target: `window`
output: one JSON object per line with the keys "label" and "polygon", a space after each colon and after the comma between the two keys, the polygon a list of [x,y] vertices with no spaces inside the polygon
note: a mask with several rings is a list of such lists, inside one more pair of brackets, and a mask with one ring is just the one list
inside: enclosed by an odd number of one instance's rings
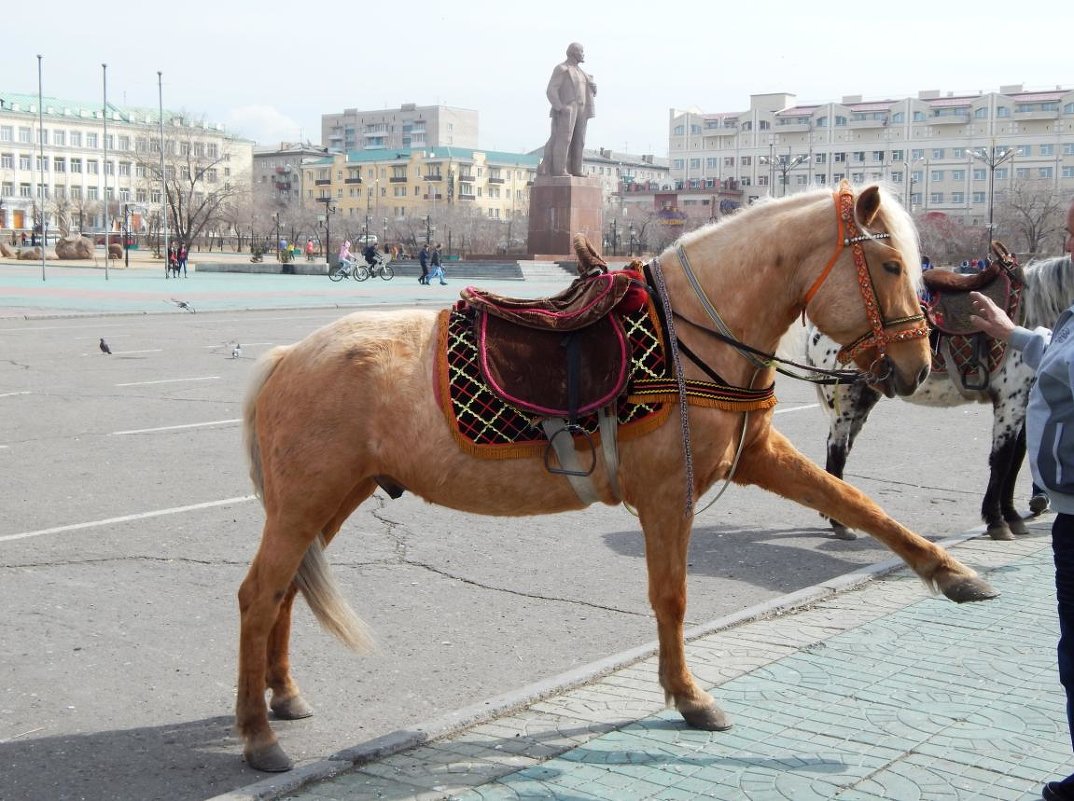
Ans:
{"label": "window", "polygon": [[31,187],[29,183],[20,183],[19,188],[19,196],[26,198],[32,197],[31,191]]}
{"label": "window", "polygon": [[987,177],[986,174],[986,170],[983,168],[974,168],[972,171],[972,177],[975,181],[979,180],[983,180]]}
{"label": "window", "polygon": [[1044,156],[1051,156],[1055,155],[1055,150],[1053,144],[1041,144],[1039,147],[1039,155]]}
{"label": "window", "polygon": [[0,195],[7,196],[14,196],[14,182],[3,181],[0,185]]}
{"label": "window", "polygon": [[28,144],[32,143],[32,135],[31,128],[27,127],[19,127],[18,132],[18,141],[21,143]]}
{"label": "window", "polygon": [[964,181],[966,177],[966,171],[963,169],[956,169],[951,171],[951,179],[954,181]]}
{"label": "window", "polygon": [[[10,153],[0,154],[0,168],[7,169],[14,169],[14,154]],[[10,192],[6,192],[3,194],[13,194]]]}
{"label": "window", "polygon": [[911,182],[916,183],[920,183],[923,179],[923,170],[914,170],[911,175]]}
{"label": "window", "polygon": [[828,120],[827,116],[816,118],[815,122],[815,126],[819,128],[824,128],[828,126]]}
{"label": "window", "polygon": [[129,177],[131,174],[131,162],[119,162],[118,167],[119,172],[117,173],[121,176]]}
{"label": "window", "polygon": [[981,107],[976,109],[973,116],[977,119],[983,119],[987,118],[988,114],[988,107]]}
{"label": "window", "polygon": [[903,183],[903,171],[892,171],[891,176],[891,181],[894,183]]}
{"label": "window", "polygon": [[70,197],[75,200],[81,200],[83,195],[82,187],[77,185],[70,188]]}
{"label": "window", "polygon": [[685,133],[685,125],[679,125],[674,128],[674,136],[683,136]]}
{"label": "window", "polygon": [[690,129],[692,135],[697,135],[701,134],[702,130],[700,124],[691,124]]}
{"label": "window", "polygon": [[824,174],[818,174],[814,176],[814,182],[820,185],[825,184],[825,178]]}
{"label": "window", "polygon": [[98,165],[98,161],[95,159],[87,159],[86,162],[86,170],[87,174],[95,175],[99,173]]}
{"label": "window", "polygon": [[700,169],[701,165],[701,158],[691,158],[689,161],[689,165],[690,169]]}
{"label": "window", "polygon": [[147,202],[147,193],[145,189],[139,188],[136,192],[135,198],[136,202],[143,203]]}
{"label": "window", "polygon": [[905,113],[900,111],[892,114],[891,119],[892,123],[905,123]]}
{"label": "window", "polygon": [[1010,117],[1010,108],[1005,106],[999,106],[996,110],[996,117]]}
{"label": "window", "polygon": [[1046,167],[1042,167],[1038,168],[1038,178],[1051,178],[1054,176],[1053,167],[1050,166]]}
{"label": "window", "polygon": [[762,119],[759,123],[759,130],[767,130],[771,127],[769,121],[763,120]]}
{"label": "window", "polygon": [[1064,104],[1063,109],[1063,114],[1074,114],[1074,102]]}
{"label": "window", "polygon": [[130,197],[130,188],[119,188],[119,200],[123,202],[129,202],[131,198]]}
{"label": "window", "polygon": [[847,116],[837,115],[835,117],[835,126],[839,127],[840,126],[847,126]]}
{"label": "window", "polygon": [[974,191],[972,194],[972,200],[973,204],[984,204],[986,201],[986,193],[982,191]]}
{"label": "window", "polygon": [[1017,145],[1016,148],[1016,155],[1021,157],[1022,156],[1030,156],[1032,153],[1032,147],[1029,145]]}
{"label": "window", "polygon": [[833,161],[837,163],[842,163],[846,161],[846,152],[838,152],[833,154]]}
{"label": "window", "polygon": [[685,159],[675,159],[673,162],[673,168],[677,170],[681,170],[685,168]]}
{"label": "window", "polygon": [[1006,167],[1000,167],[995,170],[994,175],[995,180],[1006,180],[1009,176],[1009,169]]}
{"label": "window", "polygon": [[965,201],[965,197],[963,192],[953,192],[951,196],[951,202],[955,204],[963,204]]}
{"label": "window", "polygon": [[115,138],[114,134],[107,134],[104,138],[104,145],[107,150],[115,150]]}
{"label": "window", "polygon": [[943,181],[945,177],[945,170],[931,170],[930,173],[930,180],[935,181]]}
{"label": "window", "polygon": [[966,157],[966,152],[965,148],[959,147],[954,147],[952,154],[952,158],[958,159],[962,159]]}
{"label": "window", "polygon": [[853,155],[853,159],[855,163],[860,163],[865,161],[865,155],[864,151],[856,151]]}
{"label": "window", "polygon": [[707,157],[705,165],[707,169],[713,169],[717,168],[718,164],[718,158],[712,157]]}
{"label": "window", "polygon": [[70,145],[73,147],[82,147],[82,132],[72,131],[70,134]]}
{"label": "window", "polygon": [[930,195],[930,203],[935,204],[940,204],[944,203],[944,192],[931,192]]}
{"label": "window", "polygon": [[5,125],[0,127],[0,141],[5,142],[13,142],[14,131],[13,126]]}
{"label": "window", "polygon": [[936,159],[941,159],[945,158],[945,148],[933,148],[931,152],[931,158]]}
{"label": "window", "polygon": [[734,156],[724,157],[723,163],[725,167],[734,168]]}
{"label": "window", "polygon": [[216,168],[209,168],[206,172],[206,176],[207,182],[212,183],[216,183],[218,179],[218,172]]}
{"label": "window", "polygon": [[752,156],[743,156],[740,158],[741,166],[748,166],[752,165]]}
{"label": "window", "polygon": [[122,135],[118,137],[118,150],[123,151],[130,151],[130,137],[126,135]]}
{"label": "window", "polygon": [[98,138],[98,134],[94,133],[86,133],[85,139],[86,147],[91,149],[95,149],[99,147]]}
{"label": "window", "polygon": [[922,202],[922,194],[918,192],[915,192],[910,194],[910,201],[911,207],[920,206]]}
{"label": "window", "polygon": [[884,162],[885,158],[885,151],[873,151],[872,157],[874,161]]}
{"label": "window", "polygon": [[31,168],[31,159],[30,155],[26,154],[19,154],[19,169],[29,171]]}
{"label": "window", "polygon": [[66,172],[66,159],[62,157],[54,157],[53,162],[53,170],[56,172]]}
{"label": "window", "polygon": [[[147,170],[146,165],[139,163],[135,164],[135,173],[136,177],[141,178],[147,177]],[[261,176],[262,180],[266,177],[265,176]]]}
{"label": "window", "polygon": [[115,162],[108,161],[104,163],[105,165],[105,175],[115,175]]}
{"label": "window", "polygon": [[1061,172],[1061,176],[1064,178],[1074,178],[1074,167],[1068,166],[1063,166]]}
{"label": "window", "polygon": [[767,175],[759,175],[757,178],[757,184],[760,186],[767,186],[769,182]]}
{"label": "window", "polygon": [[925,121],[926,117],[925,112],[918,110],[913,111],[913,122],[920,122]]}
{"label": "window", "polygon": [[70,163],[70,173],[82,173],[82,158],[71,158]]}
{"label": "window", "polygon": [[49,142],[49,134],[48,129],[39,129],[38,143],[46,146]]}
{"label": "window", "polygon": [[832,182],[837,183],[845,179],[845,173],[839,172],[835,172],[832,176]]}
{"label": "window", "polygon": [[924,158],[924,149],[911,149],[911,159],[916,160]]}
{"label": "window", "polygon": [[900,149],[892,151],[892,161],[895,162],[905,160],[904,151]]}
{"label": "window", "polygon": [[853,172],[851,180],[855,183],[861,183],[865,180],[863,172]]}
{"label": "window", "polygon": [[1028,179],[1030,174],[1029,168],[1022,167],[1015,169],[1015,174],[1018,179]]}

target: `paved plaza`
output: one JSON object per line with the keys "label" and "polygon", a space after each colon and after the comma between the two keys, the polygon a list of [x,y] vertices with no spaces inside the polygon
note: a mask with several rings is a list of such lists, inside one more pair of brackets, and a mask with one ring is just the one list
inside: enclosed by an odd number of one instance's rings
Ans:
{"label": "paved plaza", "polygon": [[500,713],[467,709],[457,717],[486,715],[490,719],[453,732],[451,719],[345,750],[333,758],[219,797],[216,801],[279,798],[295,801],[393,801],[554,799],[568,801],[713,798],[731,801],[945,801],[1038,799],[1042,781],[1069,773],[1072,761],[1054,655],[1057,627],[1047,518],[1032,525],[1030,535],[1008,544],[972,537],[953,547],[957,556],[986,575],[1003,595],[990,602],[960,606],[928,595],[919,580],[905,570],[884,574],[894,563],[837,580],[751,611],[760,619],[719,621],[688,634],[691,663],[701,683],[711,688],[736,725],[727,733],[686,729],[677,713],[665,708],[656,680],[656,657],[630,654],[594,666],[588,681],[583,671],[560,679],[564,689],[556,692],[551,682],[493,702],[506,706]]}

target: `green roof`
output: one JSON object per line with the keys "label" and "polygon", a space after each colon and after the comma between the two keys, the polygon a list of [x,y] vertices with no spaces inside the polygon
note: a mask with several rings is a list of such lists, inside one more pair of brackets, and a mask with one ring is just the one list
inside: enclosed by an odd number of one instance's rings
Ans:
{"label": "green roof", "polygon": [[[490,150],[441,146],[437,147],[402,148],[381,148],[351,151],[346,152],[346,162],[353,163],[383,162],[394,159],[408,162],[414,152],[424,152],[426,161],[448,160],[465,161],[473,161],[475,152],[484,154],[486,163],[504,165],[509,164],[536,168],[540,161],[540,156],[526,153],[514,153]],[[330,158],[315,163],[333,163]]]}

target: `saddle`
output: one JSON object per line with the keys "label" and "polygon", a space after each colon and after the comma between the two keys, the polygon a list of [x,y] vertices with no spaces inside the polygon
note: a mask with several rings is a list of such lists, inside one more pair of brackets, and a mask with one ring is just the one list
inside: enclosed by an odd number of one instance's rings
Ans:
{"label": "saddle", "polygon": [[933,298],[923,307],[931,329],[930,338],[934,355],[934,369],[940,371],[956,370],[962,389],[976,392],[987,390],[990,376],[1001,365],[1006,353],[1005,343],[998,342],[975,328],[969,320],[974,311],[969,293],[974,290],[987,296],[1013,319],[1017,321],[1024,275],[1013,254],[998,240],[991,245],[995,256],[984,270],[970,274],[959,274],[944,270],[925,271],[923,281]]}
{"label": "saddle", "polygon": [[574,423],[579,417],[607,406],[624,393],[629,372],[630,352],[628,339],[618,312],[639,308],[631,291],[638,292],[639,274],[630,270],[608,273],[606,263],[590,249],[583,237],[576,237],[575,246],[582,275],[558,295],[534,299],[509,298],[468,286],[461,294],[462,302],[475,310],[474,328],[480,372],[495,395],[515,407],[546,417],[563,417]]}

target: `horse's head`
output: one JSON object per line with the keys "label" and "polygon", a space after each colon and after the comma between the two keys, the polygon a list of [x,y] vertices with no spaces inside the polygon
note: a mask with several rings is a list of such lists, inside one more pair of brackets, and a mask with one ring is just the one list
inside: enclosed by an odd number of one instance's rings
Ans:
{"label": "horse's head", "polygon": [[845,181],[835,193],[835,248],[827,262],[809,270],[809,286],[802,304],[819,329],[843,346],[838,358],[840,362],[852,361],[870,376],[869,383],[886,396],[911,395],[927,376],[931,363],[925,324],[916,292],[921,273],[917,236],[910,217],[892,196],[878,186],[869,186],[856,195]]}

